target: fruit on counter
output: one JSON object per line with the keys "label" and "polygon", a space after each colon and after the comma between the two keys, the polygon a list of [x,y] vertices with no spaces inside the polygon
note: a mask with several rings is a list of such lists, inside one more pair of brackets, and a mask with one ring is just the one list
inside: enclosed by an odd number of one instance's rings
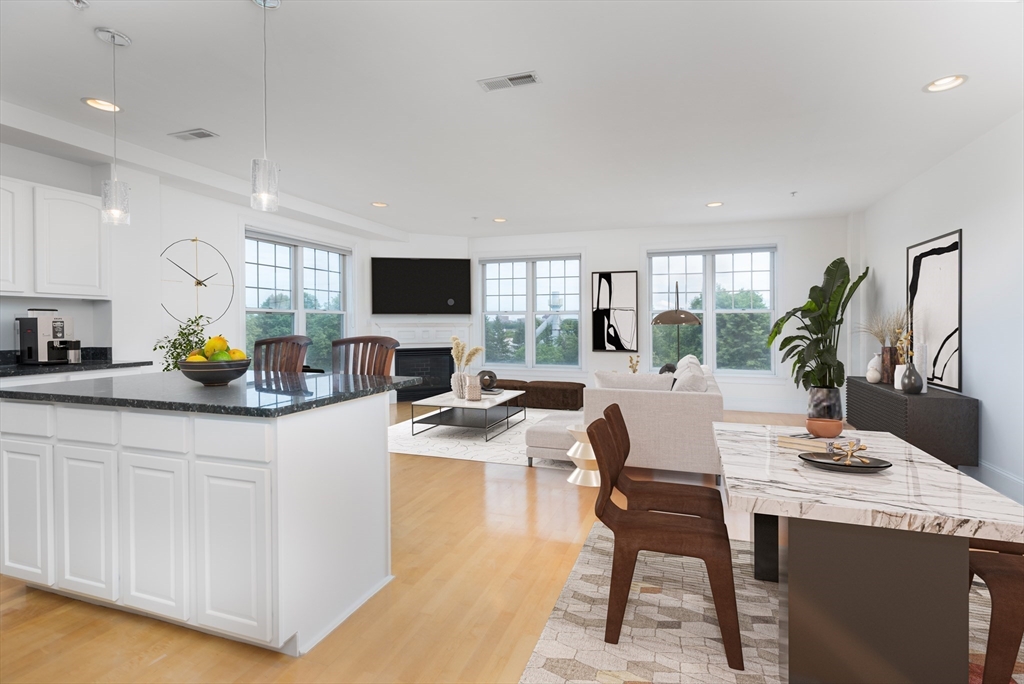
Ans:
{"label": "fruit on counter", "polygon": [[195,356],[200,356],[204,358],[206,357],[205,352],[201,349],[195,349],[191,351],[187,354],[187,358]]}
{"label": "fruit on counter", "polygon": [[232,348],[228,352],[232,360],[245,360],[247,357],[245,351],[236,348]]}
{"label": "fruit on counter", "polygon": [[223,351],[226,352],[229,348],[229,342],[221,335],[212,337],[207,341],[204,347],[205,356],[211,360],[214,353]]}
{"label": "fruit on counter", "polygon": [[231,361],[232,358],[228,351],[221,350],[215,351],[209,355],[209,361],[214,362],[218,362]]}
{"label": "fruit on counter", "polygon": [[185,359],[188,362],[207,362],[208,360],[206,357],[200,354],[193,352]]}

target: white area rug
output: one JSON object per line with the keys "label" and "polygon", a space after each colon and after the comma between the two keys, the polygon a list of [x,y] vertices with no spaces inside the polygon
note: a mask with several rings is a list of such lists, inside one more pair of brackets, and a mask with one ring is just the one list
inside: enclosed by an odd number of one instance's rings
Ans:
{"label": "white area rug", "polygon": [[[411,421],[405,421],[390,427],[388,433],[389,452],[397,453],[526,466],[528,462],[526,454],[525,433],[527,429],[555,411],[528,408],[525,420],[485,442],[483,430],[442,426],[435,427],[415,436],[411,436]],[[534,466],[570,470],[574,467],[571,462],[545,459],[534,459]],[[417,431],[426,427],[417,425]]]}

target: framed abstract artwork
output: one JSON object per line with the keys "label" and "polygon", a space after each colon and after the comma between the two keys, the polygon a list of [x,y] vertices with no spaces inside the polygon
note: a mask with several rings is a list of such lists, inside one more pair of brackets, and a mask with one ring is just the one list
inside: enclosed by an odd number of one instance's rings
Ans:
{"label": "framed abstract artwork", "polygon": [[615,272],[593,272],[591,293],[592,299],[592,351],[615,351],[638,352],[638,271],[617,271]]}
{"label": "framed abstract artwork", "polygon": [[929,385],[961,392],[961,365],[962,283],[961,232],[959,230],[907,247],[907,306],[914,351],[926,349],[927,359],[924,368]]}

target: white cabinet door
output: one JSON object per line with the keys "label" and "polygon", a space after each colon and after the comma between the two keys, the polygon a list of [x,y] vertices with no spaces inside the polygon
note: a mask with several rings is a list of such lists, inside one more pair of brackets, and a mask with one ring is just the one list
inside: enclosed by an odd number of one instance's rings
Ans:
{"label": "white cabinet door", "polygon": [[189,576],[188,535],[189,521],[187,463],[184,459],[122,453],[119,465],[123,592],[124,605],[184,621],[189,617]]}
{"label": "white cabinet door", "polygon": [[271,640],[270,474],[269,470],[240,466],[195,462],[197,619],[199,624],[237,635],[263,641]]}
{"label": "white cabinet door", "polygon": [[117,482],[116,453],[111,450],[59,445],[54,446],[56,545],[57,587],[110,601],[117,600],[119,592],[117,509]]}
{"label": "white cabinet door", "polygon": [[19,293],[26,292],[30,275],[32,228],[32,194],[31,185],[5,178],[0,178],[0,291]]}
{"label": "white cabinet door", "polygon": [[44,585],[53,585],[53,514],[52,503],[53,481],[51,445],[11,440],[0,440],[0,537],[0,573]]}
{"label": "white cabinet door", "polygon": [[110,282],[110,255],[108,229],[101,224],[100,198],[79,193],[38,186],[34,190],[35,276],[35,290],[39,293],[104,298],[109,296]]}

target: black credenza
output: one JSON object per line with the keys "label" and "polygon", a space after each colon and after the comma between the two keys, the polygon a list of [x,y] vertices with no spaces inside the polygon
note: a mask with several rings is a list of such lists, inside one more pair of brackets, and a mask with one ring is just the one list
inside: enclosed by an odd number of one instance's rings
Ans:
{"label": "black credenza", "polygon": [[905,394],[890,385],[868,383],[863,377],[849,377],[846,384],[847,422],[856,429],[889,432],[952,466],[977,466],[979,453],[979,417],[980,409],[978,400],[954,392],[929,387],[927,393],[916,395]]}

